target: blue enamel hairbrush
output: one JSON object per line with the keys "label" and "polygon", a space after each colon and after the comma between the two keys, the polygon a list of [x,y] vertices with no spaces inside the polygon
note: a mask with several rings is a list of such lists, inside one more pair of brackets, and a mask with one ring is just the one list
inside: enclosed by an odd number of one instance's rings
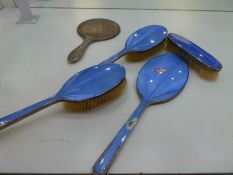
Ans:
{"label": "blue enamel hairbrush", "polygon": [[137,53],[136,56],[134,55],[128,57],[129,60],[136,60],[136,61],[141,59],[146,58],[156,53],[153,52],[158,52],[162,47],[165,40],[167,36],[167,30],[164,26],[158,25],[149,25],[151,26],[146,26],[139,29],[134,32],[130,35],[126,41],[125,46],[122,50],[117,53],[101,63],[105,63],[114,62],[116,61],[124,55],[128,53]]}
{"label": "blue enamel hairbrush", "polygon": [[2,118],[0,118],[0,130],[5,128],[28,116],[29,116],[38,111],[53,104],[60,102],[66,102],[65,105],[70,109],[81,110],[85,110],[90,109],[97,106],[102,103],[117,96],[121,93],[124,88],[125,82],[125,68],[118,64],[107,63],[109,64],[103,64],[90,67],[81,71],[70,78],[55,95],[39,102]]}
{"label": "blue enamel hairbrush", "polygon": [[217,77],[218,73],[222,68],[222,64],[213,56],[197,45],[191,41],[177,34],[171,33],[169,34],[168,35],[168,40],[167,46],[170,51],[180,56],[186,60],[192,68],[198,72],[200,76],[209,80],[215,80]]}

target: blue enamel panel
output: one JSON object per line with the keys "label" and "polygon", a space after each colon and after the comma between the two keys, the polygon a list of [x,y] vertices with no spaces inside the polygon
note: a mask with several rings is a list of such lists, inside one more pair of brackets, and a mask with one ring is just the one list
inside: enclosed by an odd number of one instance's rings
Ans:
{"label": "blue enamel panel", "polygon": [[61,89],[58,93],[57,96],[61,97],[62,99],[74,101],[81,101],[89,99],[103,94],[110,90],[119,84],[124,78],[126,73],[124,67],[118,64],[114,64],[110,63],[108,64],[102,64],[90,67],[78,73],[69,79]]}
{"label": "blue enamel panel", "polygon": [[142,28],[136,31],[129,36],[124,47],[131,51],[142,51],[150,49],[158,45],[166,38],[167,34],[168,33],[166,28],[164,26],[158,25],[151,25]]}
{"label": "blue enamel panel", "polygon": [[170,41],[171,41],[186,52],[187,53],[193,57],[193,59],[197,59],[197,60],[205,65],[210,68],[219,71],[220,69],[221,71],[222,65],[217,59],[207,52],[191,41],[177,34],[171,33],[167,35]]}
{"label": "blue enamel panel", "polygon": [[165,101],[174,97],[180,92],[180,90],[185,84],[188,78],[189,70],[187,64],[179,57],[173,54],[165,54],[154,57],[153,59],[152,59],[143,67],[138,76],[137,83],[137,89],[142,98],[152,102],[156,102],[156,103]]}

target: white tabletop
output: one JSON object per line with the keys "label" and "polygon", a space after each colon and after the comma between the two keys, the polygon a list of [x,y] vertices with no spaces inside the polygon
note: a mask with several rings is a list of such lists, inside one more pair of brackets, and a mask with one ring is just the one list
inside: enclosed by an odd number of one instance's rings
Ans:
{"label": "white tabletop", "polygon": [[[178,97],[167,103],[149,107],[144,113],[142,118],[115,161],[109,172],[114,173],[170,173],[233,172],[233,95],[232,91],[233,85],[233,71],[232,67],[233,63],[233,12],[147,10],[74,9],[33,9],[33,13],[40,15],[39,23],[32,25],[22,25],[16,24],[18,13],[16,8],[0,10],[0,116],[6,115],[55,94],[62,85],[69,77],[88,66],[96,64],[112,55],[123,48],[126,38],[134,31],[143,26],[154,24],[160,24],[166,26],[169,32],[177,33],[194,41],[219,59],[223,65],[223,69],[220,73],[217,81],[209,82],[199,77],[191,70],[189,80],[185,88]],[[138,72],[146,61],[132,63],[126,62],[123,57],[118,63],[123,64],[127,71],[127,86],[123,95],[117,99],[94,110],[83,113],[71,113],[64,110],[62,104],[57,104],[33,115],[26,119],[0,132],[0,172],[41,173],[90,173],[92,165],[136,107],[140,100],[136,92],[135,83]],[[76,33],[76,28],[79,23],[87,19],[97,17],[108,18],[120,23],[121,31],[119,35],[113,39],[96,43],[90,46],[81,61],[73,65],[67,64],[66,59],[69,52],[83,41]]]}

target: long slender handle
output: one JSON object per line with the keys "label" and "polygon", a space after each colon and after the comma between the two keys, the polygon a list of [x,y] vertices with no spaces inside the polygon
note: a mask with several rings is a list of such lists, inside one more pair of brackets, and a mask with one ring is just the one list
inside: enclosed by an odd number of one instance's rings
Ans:
{"label": "long slender handle", "polygon": [[120,130],[109,145],[101,155],[95,163],[92,170],[94,174],[103,175],[101,174],[106,174],[111,165],[115,159],[117,155],[123,146],[132,130],[135,126],[145,108],[148,104],[148,102],[144,100],[139,104],[139,105],[137,108],[127,121]]}
{"label": "long slender handle", "polygon": [[75,63],[81,59],[86,49],[93,41],[93,40],[86,38],[85,38],[83,42],[69,54],[67,59],[70,64]]}
{"label": "long slender handle", "polygon": [[19,121],[32,114],[56,102],[57,102],[58,99],[55,97],[51,97],[37,103],[23,109],[11,114],[6,116],[2,118],[0,118],[0,130],[1,130],[13,124],[18,121]]}
{"label": "long slender handle", "polygon": [[99,64],[108,63],[113,63],[118,60],[121,56],[125,55],[128,51],[129,50],[124,49],[122,50],[116,54],[114,55],[102,62]]}

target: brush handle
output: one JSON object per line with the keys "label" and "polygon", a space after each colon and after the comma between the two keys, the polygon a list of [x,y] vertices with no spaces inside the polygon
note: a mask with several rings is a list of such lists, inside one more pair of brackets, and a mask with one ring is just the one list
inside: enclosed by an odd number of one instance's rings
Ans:
{"label": "brush handle", "polygon": [[136,109],[127,121],[122,127],[115,137],[98,159],[95,163],[92,170],[93,170],[93,173],[99,175],[106,174],[114,160],[126,141],[128,137],[137,123],[140,118],[141,115],[145,108],[149,103],[148,101],[144,100],[142,100],[138,107]]}
{"label": "brush handle", "polygon": [[13,113],[2,118],[0,118],[0,130],[1,130],[15,123],[36,112],[42,109],[55,103],[58,99],[55,97],[51,97],[37,103]]}
{"label": "brush handle", "polygon": [[99,64],[108,63],[113,63],[119,59],[121,57],[127,53],[129,51],[126,49],[124,49],[118,52],[118,53],[114,55],[102,62]]}
{"label": "brush handle", "polygon": [[83,42],[69,54],[67,59],[70,64],[75,63],[81,59],[86,49],[86,48],[94,41],[88,38],[85,38]]}

